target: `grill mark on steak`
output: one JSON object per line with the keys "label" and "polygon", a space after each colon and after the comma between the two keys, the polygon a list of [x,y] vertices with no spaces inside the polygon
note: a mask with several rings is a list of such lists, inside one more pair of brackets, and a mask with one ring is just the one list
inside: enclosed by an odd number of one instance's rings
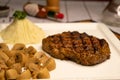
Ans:
{"label": "grill mark on steak", "polygon": [[96,54],[99,53],[97,54],[101,53],[101,49],[100,40],[95,37],[92,36],[91,39],[94,50],[94,54]]}
{"label": "grill mark on steak", "polygon": [[84,34],[81,34],[82,41],[84,46],[84,50],[91,53],[94,53],[94,48],[92,42],[90,38],[91,37],[86,34],[87,33],[82,33]]}
{"label": "grill mark on steak", "polygon": [[48,53],[52,56],[59,59],[66,60],[70,60],[75,62],[79,64],[90,66],[90,65],[94,65],[100,63],[101,63],[106,60],[110,58],[110,49],[108,44],[104,39],[100,39],[93,36],[89,35],[86,33],[80,33],[76,31],[70,32],[69,30],[68,32],[64,32],[60,34],[56,34],[43,39],[42,44],[42,49]]}

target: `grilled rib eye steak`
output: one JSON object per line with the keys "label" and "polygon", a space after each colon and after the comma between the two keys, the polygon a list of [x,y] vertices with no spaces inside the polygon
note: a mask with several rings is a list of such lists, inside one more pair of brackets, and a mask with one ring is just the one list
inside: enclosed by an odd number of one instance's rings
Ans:
{"label": "grilled rib eye steak", "polygon": [[42,49],[48,53],[52,56],[59,59],[64,60],[70,60],[76,62],[76,63],[84,65],[89,66],[104,62],[106,60],[110,58],[110,49],[108,43],[103,39],[99,39],[93,36],[89,35],[86,33],[80,33],[76,31],[70,32],[69,30],[68,32],[64,32],[60,34],[57,34],[49,36],[48,37],[43,39],[42,42]]}

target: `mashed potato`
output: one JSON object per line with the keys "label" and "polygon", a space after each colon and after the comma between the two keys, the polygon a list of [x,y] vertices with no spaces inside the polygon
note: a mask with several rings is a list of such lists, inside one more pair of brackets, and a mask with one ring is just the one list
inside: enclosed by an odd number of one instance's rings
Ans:
{"label": "mashed potato", "polygon": [[19,19],[14,19],[14,21],[3,30],[0,32],[0,34],[2,38],[5,43],[9,43],[12,44],[17,43],[32,44],[40,43],[44,37],[44,31],[40,28],[34,24],[29,20],[26,18],[25,19],[17,20]]}

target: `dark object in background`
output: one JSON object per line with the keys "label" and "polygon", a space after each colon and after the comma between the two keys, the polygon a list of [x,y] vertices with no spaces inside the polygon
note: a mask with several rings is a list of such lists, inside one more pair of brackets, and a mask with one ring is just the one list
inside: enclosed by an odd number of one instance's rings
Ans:
{"label": "dark object in background", "polygon": [[0,17],[7,17],[9,14],[10,8],[7,6],[0,6]]}
{"label": "dark object in background", "polygon": [[[112,1],[110,0],[73,0],[76,1]],[[69,1],[74,1],[72,0],[66,0]]]}

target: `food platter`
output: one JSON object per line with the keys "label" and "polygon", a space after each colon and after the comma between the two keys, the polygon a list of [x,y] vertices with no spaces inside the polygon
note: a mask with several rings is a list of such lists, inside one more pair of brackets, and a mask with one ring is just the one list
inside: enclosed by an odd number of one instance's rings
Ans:
{"label": "food platter", "polygon": [[[86,32],[87,34],[95,36],[99,38],[104,38],[109,44],[111,52],[111,56],[110,59],[100,64],[93,66],[83,66],[79,64],[73,63],[75,62],[67,61],[63,60],[55,59],[56,63],[56,69],[50,72],[50,80],[84,80],[88,79],[87,80],[91,79],[92,80],[96,79],[100,80],[105,79],[120,79],[120,68],[119,70],[120,62],[120,43],[119,41],[114,35],[107,27],[107,26],[101,23],[36,23],[36,25],[37,25],[45,31],[46,36],[48,36],[54,34],[60,33],[66,31],[79,31],[81,33]],[[36,49],[42,51],[41,46],[42,44],[40,43],[38,44],[30,44],[28,45],[33,45]],[[9,24],[1,24],[0,27],[2,29]]]}

